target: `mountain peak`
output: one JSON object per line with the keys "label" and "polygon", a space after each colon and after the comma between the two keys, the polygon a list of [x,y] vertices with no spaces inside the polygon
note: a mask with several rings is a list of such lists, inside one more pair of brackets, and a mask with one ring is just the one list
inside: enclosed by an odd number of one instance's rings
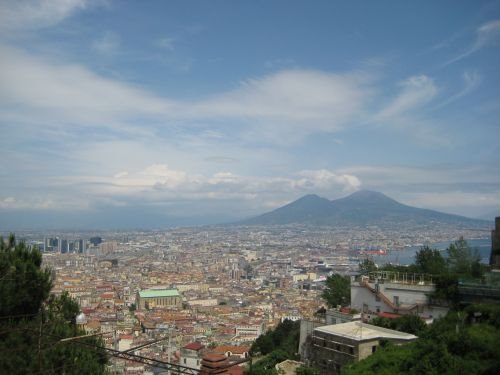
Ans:
{"label": "mountain peak", "polygon": [[306,195],[305,195],[296,200],[295,202],[302,201],[314,201],[326,199],[321,197],[316,194],[308,194]]}
{"label": "mountain peak", "polygon": [[315,194],[309,194],[272,211],[244,221],[241,223],[253,225],[286,224],[296,223],[320,225],[357,225],[378,224],[398,226],[402,223],[412,225],[433,222],[460,224],[467,223],[467,225],[476,224],[484,224],[479,221],[459,216],[446,214],[435,211],[416,208],[402,204],[380,192],[365,190],[359,190],[346,197],[330,201]]}
{"label": "mountain peak", "polygon": [[364,200],[371,201],[375,200],[380,201],[389,201],[396,202],[396,201],[382,193],[374,191],[368,190],[359,190],[344,198],[344,199],[359,200]]}

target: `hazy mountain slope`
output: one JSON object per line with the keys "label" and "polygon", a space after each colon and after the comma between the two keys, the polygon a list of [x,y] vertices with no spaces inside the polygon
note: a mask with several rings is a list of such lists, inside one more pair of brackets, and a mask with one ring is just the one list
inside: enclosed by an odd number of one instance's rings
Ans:
{"label": "hazy mountain slope", "polygon": [[387,224],[393,225],[404,224],[416,224],[437,222],[451,224],[474,225],[483,225],[488,222],[426,209],[417,208],[402,204],[378,192],[364,190],[353,193],[347,197],[331,201],[316,195],[308,195],[277,209],[259,216],[239,222],[238,224],[249,225],[264,225],[275,224],[279,225],[295,223],[300,224],[335,225],[354,225]]}

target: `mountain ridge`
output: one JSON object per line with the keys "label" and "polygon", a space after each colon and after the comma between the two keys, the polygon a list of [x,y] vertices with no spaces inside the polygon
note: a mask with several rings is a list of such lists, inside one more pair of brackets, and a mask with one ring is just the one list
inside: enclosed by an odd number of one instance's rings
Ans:
{"label": "mountain ridge", "polygon": [[327,225],[361,225],[384,224],[390,225],[407,224],[422,224],[435,222],[446,224],[485,225],[487,221],[470,218],[463,216],[445,213],[433,210],[415,207],[403,204],[379,192],[367,190],[360,190],[345,197],[333,200],[329,200],[314,194],[305,195],[283,206],[255,217],[240,221],[235,224],[248,225],[275,225],[298,224]]}

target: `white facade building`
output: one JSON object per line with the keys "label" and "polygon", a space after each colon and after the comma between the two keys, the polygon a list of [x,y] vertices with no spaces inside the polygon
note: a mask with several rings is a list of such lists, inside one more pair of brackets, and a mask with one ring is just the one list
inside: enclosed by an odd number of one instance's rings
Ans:
{"label": "white facade building", "polygon": [[446,307],[430,305],[429,297],[435,290],[435,286],[429,278],[423,275],[392,272],[373,272],[368,276],[362,276],[357,279],[353,279],[351,283],[351,307],[362,312],[364,320],[368,320],[381,313],[390,313],[403,315],[410,314],[414,314],[426,320],[437,318],[445,315],[448,310]]}

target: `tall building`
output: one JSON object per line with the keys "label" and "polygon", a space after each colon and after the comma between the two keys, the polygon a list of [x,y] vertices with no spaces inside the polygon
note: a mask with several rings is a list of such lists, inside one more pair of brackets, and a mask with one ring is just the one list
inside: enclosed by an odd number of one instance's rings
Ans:
{"label": "tall building", "polygon": [[69,245],[68,240],[64,239],[61,239],[60,242],[60,252],[61,254],[69,252]]}
{"label": "tall building", "polygon": [[97,246],[104,241],[101,239],[103,238],[96,236],[89,239],[90,243],[94,246]]}
{"label": "tall building", "polygon": [[86,246],[86,241],[82,239],[78,240],[78,252],[81,253],[85,253],[86,248],[85,244]]}

